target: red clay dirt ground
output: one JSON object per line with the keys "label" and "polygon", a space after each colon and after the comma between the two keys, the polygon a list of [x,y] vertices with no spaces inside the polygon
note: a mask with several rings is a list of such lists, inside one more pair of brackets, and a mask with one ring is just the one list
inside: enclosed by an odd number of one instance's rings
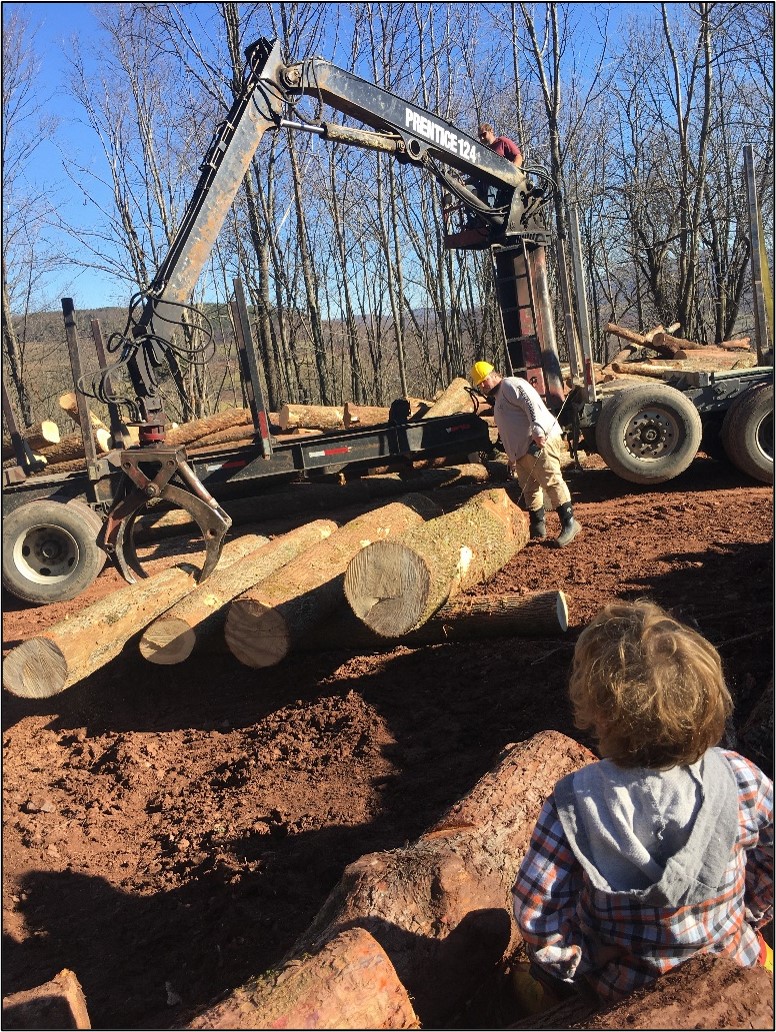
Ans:
{"label": "red clay dirt ground", "polygon": [[[570,626],[565,636],[544,640],[513,638],[355,656],[344,650],[294,656],[272,670],[251,671],[224,653],[209,653],[178,667],[150,666],[132,651],[83,683],[50,700],[28,701],[4,695],[3,995],[40,985],[66,966],[75,972],[83,987],[94,1028],[176,1028],[220,993],[273,966],[308,926],[347,864],[365,853],[396,847],[414,839],[494,765],[503,747],[545,729],[556,729],[590,745],[572,726],[565,690],[573,644],[585,624],[608,599],[648,596],[699,628],[720,650],[736,705],[735,745],[773,776],[771,743],[753,709],[773,681],[773,491],[702,455],[687,472],[657,490],[625,484],[594,459],[568,477],[584,533],[565,551],[531,543],[483,589],[489,592],[563,589],[569,602]],[[4,598],[4,650],[121,584],[111,569],[79,601],[37,608]],[[481,1027],[499,1027],[483,1014]]]}

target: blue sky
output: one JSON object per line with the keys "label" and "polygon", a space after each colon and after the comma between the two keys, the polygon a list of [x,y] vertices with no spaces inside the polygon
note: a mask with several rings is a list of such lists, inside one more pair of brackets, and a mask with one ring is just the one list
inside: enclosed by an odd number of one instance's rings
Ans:
{"label": "blue sky", "polygon": [[[82,122],[83,114],[77,102],[69,96],[66,86],[68,75],[68,57],[76,37],[84,44],[84,53],[88,53],[88,45],[98,40],[100,30],[93,12],[94,5],[87,3],[19,3],[3,2],[3,19],[17,9],[35,32],[36,48],[41,58],[40,89],[48,111],[59,119],[61,124],[55,141],[46,141],[40,146],[30,170],[38,187],[43,187],[69,223],[81,225],[93,215],[81,189],[70,181],[63,166],[64,152],[77,156],[80,165],[101,175],[103,158],[95,134]],[[72,296],[78,310],[111,305],[125,306],[129,300],[130,290],[115,278],[98,272],[82,271],[74,265],[51,275],[46,281],[44,307],[58,307],[61,296]],[[624,19],[656,5],[623,3],[614,6],[610,27]],[[579,4],[575,16],[580,19],[591,18],[606,5]],[[70,241],[64,236],[57,242],[66,255]],[[87,184],[92,196],[99,188],[96,180]]]}

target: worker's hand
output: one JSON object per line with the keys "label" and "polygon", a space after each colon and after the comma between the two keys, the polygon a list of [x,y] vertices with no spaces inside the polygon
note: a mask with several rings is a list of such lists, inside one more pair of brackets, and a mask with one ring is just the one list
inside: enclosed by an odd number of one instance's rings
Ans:
{"label": "worker's hand", "polygon": [[545,445],[546,437],[539,427],[534,427],[532,434],[532,441],[537,450],[541,450]]}
{"label": "worker's hand", "polygon": [[517,477],[516,463],[512,461],[508,461],[508,476],[510,480],[514,480],[518,478]]}
{"label": "worker's hand", "polygon": [[533,439],[528,448],[528,454],[535,457],[541,454],[542,450],[542,446],[538,444]]}

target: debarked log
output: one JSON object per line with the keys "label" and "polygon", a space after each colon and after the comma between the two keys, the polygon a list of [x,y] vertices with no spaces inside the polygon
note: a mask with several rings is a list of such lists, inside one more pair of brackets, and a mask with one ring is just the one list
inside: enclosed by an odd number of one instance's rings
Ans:
{"label": "debarked log", "polygon": [[189,564],[182,563],[135,584],[130,584],[86,607],[78,613],[47,628],[41,635],[27,639],[8,653],[3,664],[2,677],[3,687],[14,695],[29,698],[46,698],[59,693],[82,680],[117,657],[130,640],[158,615],[168,609],[195,586],[198,569]]}
{"label": "debarked log", "polygon": [[420,1026],[408,995],[385,952],[371,935],[362,928],[344,929],[314,953],[288,962],[279,970],[253,979],[199,1015],[185,1027],[193,1029],[416,1029]]}
{"label": "debarked log", "polygon": [[284,404],[278,413],[280,426],[283,432],[293,428],[324,429],[340,429],[344,427],[344,408],[336,406],[324,406],[293,404]]}
{"label": "debarked log", "polygon": [[142,634],[139,645],[141,655],[151,663],[162,665],[174,665],[185,661],[191,654],[199,640],[221,634],[226,618],[226,606],[231,600],[284,566],[304,551],[335,532],[338,526],[334,521],[321,519],[306,524],[270,541],[265,538],[241,557],[227,552],[227,545],[218,568],[210,577],[150,624]]}
{"label": "debarked log", "polygon": [[373,631],[388,638],[398,638],[423,624],[461,590],[482,582],[497,572],[529,541],[528,517],[513,501],[505,489],[495,488],[480,492],[455,510],[414,528],[403,536],[386,541],[376,541],[356,554],[348,566],[344,582],[345,595],[355,615]]}
{"label": "debarked log", "polygon": [[415,1011],[425,1027],[440,1028],[454,1015],[482,981],[520,940],[512,913],[511,889],[542,805],[558,779],[596,759],[587,749],[558,732],[547,731],[506,749],[496,766],[418,840],[405,847],[367,855],[348,866],[312,924],[294,946],[286,960],[315,952],[346,928],[364,927],[382,946],[411,997]]}
{"label": "debarked log", "polygon": [[349,521],[334,534],[233,600],[226,615],[225,636],[228,648],[239,661],[250,667],[261,668],[275,665],[288,655],[295,643],[337,608],[342,602],[342,579],[348,564],[356,552],[371,543],[404,532],[411,526],[438,515],[440,508],[424,495],[412,494]]}
{"label": "debarked log", "polygon": [[471,640],[494,639],[506,637],[555,637],[568,631],[568,604],[564,591],[546,591],[526,594],[513,593],[478,597],[459,597],[446,604],[422,626],[398,639],[388,639],[372,631],[347,608],[340,609],[332,618],[308,635],[298,646],[299,651],[322,651],[341,648],[353,650],[380,651],[399,645],[416,647]]}

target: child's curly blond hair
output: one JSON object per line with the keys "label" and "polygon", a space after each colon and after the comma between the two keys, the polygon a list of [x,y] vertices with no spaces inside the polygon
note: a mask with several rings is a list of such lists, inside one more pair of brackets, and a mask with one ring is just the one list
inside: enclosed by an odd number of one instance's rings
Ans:
{"label": "child's curly blond hair", "polygon": [[706,750],[720,741],[733,706],[717,651],[703,636],[678,622],[654,603],[640,601],[632,603],[618,601],[603,608],[580,635],[575,649],[569,691],[577,728],[591,730],[597,739],[601,755],[624,767],[645,767],[659,769],[695,762]]}

